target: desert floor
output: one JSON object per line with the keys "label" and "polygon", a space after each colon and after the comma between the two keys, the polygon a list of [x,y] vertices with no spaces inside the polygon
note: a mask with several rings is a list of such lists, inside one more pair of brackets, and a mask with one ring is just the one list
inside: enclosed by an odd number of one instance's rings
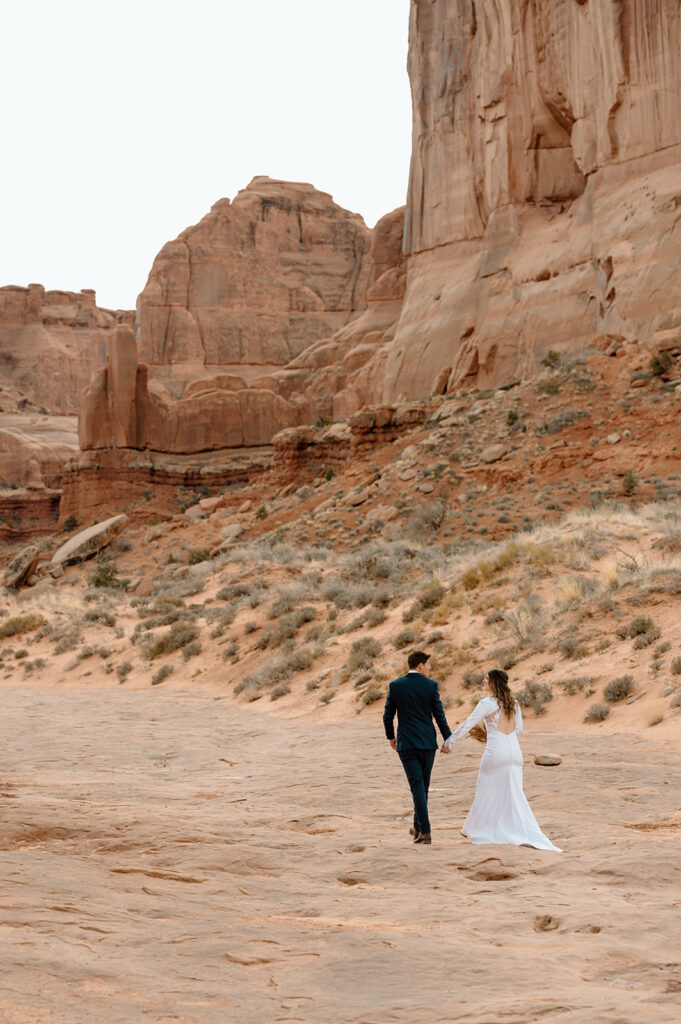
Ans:
{"label": "desert floor", "polygon": [[[381,719],[325,723],[277,718],[265,704],[245,707],[206,694],[2,688],[1,798],[0,1020],[5,1024],[71,1024],[335,1022],[420,1024],[554,1021],[563,1024],[650,1024],[679,1021],[681,993],[681,756],[677,747],[630,736],[538,732],[533,722],[523,738],[526,791],[543,829],[567,852],[561,855],[508,847],[473,847],[458,832],[473,791],[481,747],[470,739],[436,762],[431,803],[435,843],[423,848],[409,842],[409,795],[399,762],[382,737]],[[533,753],[561,753],[560,767],[536,768]]]}

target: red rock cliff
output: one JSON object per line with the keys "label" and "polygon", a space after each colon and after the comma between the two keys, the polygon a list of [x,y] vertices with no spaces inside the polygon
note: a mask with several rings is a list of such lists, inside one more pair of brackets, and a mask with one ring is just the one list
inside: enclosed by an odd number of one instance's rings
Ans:
{"label": "red rock cliff", "polygon": [[502,386],[532,373],[547,348],[580,350],[600,335],[617,335],[655,348],[681,329],[681,7],[671,0],[493,0],[411,0],[409,65],[413,102],[413,149],[405,229],[405,250],[409,259],[408,287],[395,337],[385,360],[383,384],[374,397],[386,400],[429,393],[437,380],[453,388],[467,378],[481,386]]}

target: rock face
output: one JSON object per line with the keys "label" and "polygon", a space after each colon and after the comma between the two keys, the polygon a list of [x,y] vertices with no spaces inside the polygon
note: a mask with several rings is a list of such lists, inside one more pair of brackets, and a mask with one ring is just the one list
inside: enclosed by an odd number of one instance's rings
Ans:
{"label": "rock face", "polygon": [[409,261],[408,287],[394,341],[370,376],[381,383],[374,400],[392,401],[401,393],[414,397],[470,380],[480,386],[504,386],[531,374],[548,348],[580,350],[602,335],[634,340],[655,350],[681,334],[681,179],[681,7],[666,0],[547,0],[539,4],[516,0],[412,0],[409,63],[413,102],[413,145],[404,242]]}
{"label": "rock face", "polygon": [[138,363],[135,335],[130,327],[119,327],[110,339],[107,361],[83,396],[79,426],[80,445],[82,449],[149,449],[160,452],[188,454],[217,449],[258,446],[269,442],[275,432],[298,422],[298,407],[270,390],[244,387],[232,390],[229,378],[216,378],[177,402],[173,401],[162,386],[148,380],[148,366]]}
{"label": "rock face", "polygon": [[138,300],[138,340],[140,359],[149,366],[151,378],[162,381],[174,397],[180,397],[188,382],[214,374],[231,374],[245,381],[284,366],[315,341],[329,337],[367,307],[371,233],[360,216],[336,206],[331,197],[308,184],[277,181],[258,176],[232,200],[220,199],[204,219],[164,247],[154,262],[149,279]]}
{"label": "rock face", "polygon": [[[133,311],[111,311],[98,308],[94,291],[84,290],[79,293],[45,290],[41,284],[32,284],[27,288],[8,286],[0,288],[0,381],[4,389],[21,396],[18,402],[47,407],[50,413],[77,415],[82,391],[105,360],[107,338],[119,323],[134,323]],[[7,412],[10,403],[4,395],[2,405]]]}

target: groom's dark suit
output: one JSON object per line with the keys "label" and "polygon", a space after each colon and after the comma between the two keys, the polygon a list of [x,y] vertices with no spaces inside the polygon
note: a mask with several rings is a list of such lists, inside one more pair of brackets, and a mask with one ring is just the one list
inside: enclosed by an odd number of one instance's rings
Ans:
{"label": "groom's dark suit", "polygon": [[438,745],[433,721],[434,717],[445,741],[451,734],[439,695],[438,683],[415,670],[410,670],[406,675],[391,682],[388,690],[383,717],[386,736],[390,741],[394,739],[394,716],[398,714],[397,749],[409,783],[414,803],[414,829],[421,834],[431,834],[427,803],[430,778],[435,755]]}

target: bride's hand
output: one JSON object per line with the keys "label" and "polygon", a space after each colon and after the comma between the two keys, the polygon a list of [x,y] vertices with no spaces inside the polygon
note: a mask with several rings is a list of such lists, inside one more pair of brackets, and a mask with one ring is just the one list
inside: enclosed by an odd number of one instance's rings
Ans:
{"label": "bride's hand", "polygon": [[448,754],[451,752],[450,748],[447,748],[445,743],[443,743],[440,749],[441,754],[442,753]]}

